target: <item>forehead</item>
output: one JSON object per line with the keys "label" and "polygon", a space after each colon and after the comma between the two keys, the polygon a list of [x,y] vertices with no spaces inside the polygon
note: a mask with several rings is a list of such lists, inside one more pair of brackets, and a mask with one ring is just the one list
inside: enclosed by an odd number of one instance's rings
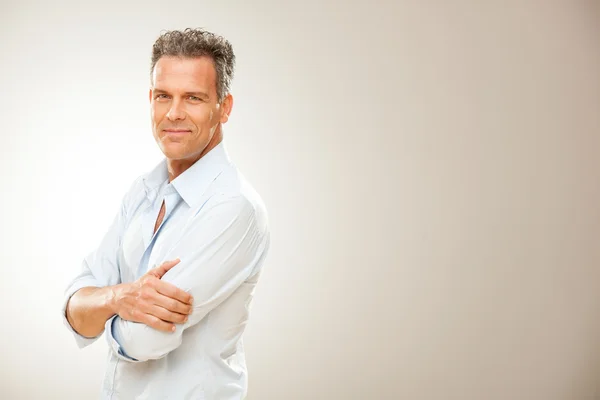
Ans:
{"label": "forehead", "polygon": [[160,58],[156,64],[152,74],[152,82],[153,86],[166,90],[179,91],[190,91],[202,89],[208,92],[216,91],[216,71],[212,59],[206,56],[190,58],[166,56]]}

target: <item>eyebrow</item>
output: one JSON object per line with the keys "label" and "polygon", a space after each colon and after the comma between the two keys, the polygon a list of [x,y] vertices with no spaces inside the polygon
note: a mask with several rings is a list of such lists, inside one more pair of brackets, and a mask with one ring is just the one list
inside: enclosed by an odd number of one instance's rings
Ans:
{"label": "eyebrow", "polygon": [[[207,93],[199,91],[193,91],[191,92],[185,92],[184,95],[186,96],[190,96],[202,97],[207,99],[211,97],[207,94]],[[153,92],[158,93],[163,93],[168,94],[169,92],[165,90],[159,88],[155,88],[154,87]]]}

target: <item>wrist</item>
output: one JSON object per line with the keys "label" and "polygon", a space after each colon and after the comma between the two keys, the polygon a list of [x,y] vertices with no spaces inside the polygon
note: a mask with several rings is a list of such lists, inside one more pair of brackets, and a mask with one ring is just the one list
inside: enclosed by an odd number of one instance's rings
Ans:
{"label": "wrist", "polygon": [[119,303],[120,293],[124,284],[117,284],[119,285],[110,286],[106,288],[107,290],[105,304],[108,310],[113,314],[119,314]]}

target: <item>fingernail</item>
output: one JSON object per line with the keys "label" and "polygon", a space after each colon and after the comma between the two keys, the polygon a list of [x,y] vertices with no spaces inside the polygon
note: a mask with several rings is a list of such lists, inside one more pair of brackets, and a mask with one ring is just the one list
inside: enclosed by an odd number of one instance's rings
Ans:
{"label": "fingernail", "polygon": [[171,332],[172,330],[174,332],[176,329],[177,328],[173,325],[171,328]]}

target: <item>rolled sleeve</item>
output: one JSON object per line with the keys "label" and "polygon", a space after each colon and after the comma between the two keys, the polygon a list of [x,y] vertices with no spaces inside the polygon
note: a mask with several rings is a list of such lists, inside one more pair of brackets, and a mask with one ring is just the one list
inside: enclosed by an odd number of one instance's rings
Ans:
{"label": "rolled sleeve", "polygon": [[91,276],[82,276],[78,278],[66,289],[62,305],[62,316],[63,322],[68,329],[74,336],[76,343],[79,348],[83,348],[93,343],[98,339],[100,335],[90,338],[83,336],[73,329],[66,316],[67,306],[70,299],[77,291],[85,287],[100,287],[100,286],[96,279]]}
{"label": "rolled sleeve", "polygon": [[118,316],[116,315],[106,321],[105,327],[106,339],[109,347],[119,359],[129,362],[142,362],[134,358],[128,356],[124,351],[120,344],[119,332],[116,330],[114,325]]}

